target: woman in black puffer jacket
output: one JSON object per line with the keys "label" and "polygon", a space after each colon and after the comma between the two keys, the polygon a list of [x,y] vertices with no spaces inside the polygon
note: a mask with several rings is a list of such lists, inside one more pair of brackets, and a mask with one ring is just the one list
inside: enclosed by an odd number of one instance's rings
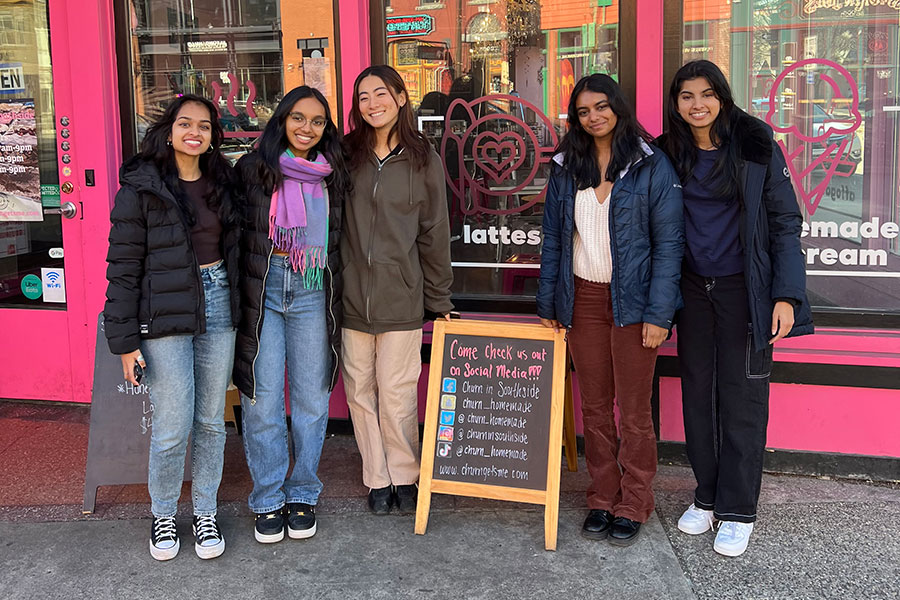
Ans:
{"label": "woman in black puffer jacket", "polygon": [[153,518],[149,552],[157,561],[174,558],[180,546],[175,527],[175,515],[181,490],[188,437],[192,436],[192,485],[195,549],[200,558],[214,558],[223,552],[226,545],[216,522],[216,498],[222,472],[225,436],[224,417],[225,392],[230,378],[239,303],[237,291],[239,219],[231,197],[232,170],[218,150],[224,137],[214,104],[203,98],[186,94],[172,101],[160,120],[149,128],[139,155],[123,164],[120,175],[121,186],[112,211],[107,278],[109,282],[105,310],[105,331],[111,352],[121,355],[125,380],[139,386],[145,369],[154,410],[150,449],[148,482]]}
{"label": "woman in black puffer jacket", "polygon": [[[245,204],[241,277],[242,314],[237,339],[234,379],[242,394],[243,436],[253,487],[248,504],[256,515],[255,538],[262,543],[277,542],[284,538],[285,522],[291,538],[308,538],[316,533],[314,509],[323,485],[316,475],[327,423],[329,400],[338,371],[341,283],[339,272],[339,243],[343,200],[349,184],[341,152],[339,135],[324,97],[316,90],[304,85],[289,92],[276,108],[261,137],[258,150],[240,159],[237,170]],[[285,422],[285,364],[290,388],[293,467],[286,442],[288,433]]]}

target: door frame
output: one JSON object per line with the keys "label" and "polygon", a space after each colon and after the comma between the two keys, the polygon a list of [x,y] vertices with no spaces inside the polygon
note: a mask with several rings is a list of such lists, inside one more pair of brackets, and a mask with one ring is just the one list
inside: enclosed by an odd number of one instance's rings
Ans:
{"label": "door frame", "polygon": [[[62,163],[63,151],[58,152],[59,184],[73,183],[72,193],[61,193],[61,202],[72,201],[78,211],[74,219],[62,219],[67,310],[0,309],[0,325],[5,343],[0,346],[0,398],[90,402],[97,318],[105,295],[105,258],[109,226],[109,213],[116,185],[119,156],[117,88],[113,39],[112,2],[91,0],[48,1],[53,90],[57,141],[61,141],[59,119],[64,116],[69,118],[70,163]],[[86,186],[85,170],[93,170],[95,185]]]}

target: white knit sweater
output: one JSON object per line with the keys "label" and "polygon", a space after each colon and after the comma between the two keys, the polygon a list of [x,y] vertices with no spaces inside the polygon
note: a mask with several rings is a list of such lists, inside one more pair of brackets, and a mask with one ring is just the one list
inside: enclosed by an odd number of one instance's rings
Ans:
{"label": "white knit sweater", "polygon": [[590,187],[576,192],[575,203],[575,226],[573,266],[575,275],[586,280],[599,283],[610,283],[612,275],[612,262],[609,229],[609,215],[610,195],[602,203],[598,202],[595,191]]}

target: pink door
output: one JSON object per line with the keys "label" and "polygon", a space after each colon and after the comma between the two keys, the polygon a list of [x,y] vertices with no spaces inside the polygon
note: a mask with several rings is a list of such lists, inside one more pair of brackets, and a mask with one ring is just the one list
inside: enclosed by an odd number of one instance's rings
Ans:
{"label": "pink door", "polygon": [[120,155],[111,3],[88,0],[37,1],[26,3],[4,3],[0,8],[0,43],[4,50],[0,68],[0,398],[88,402],[90,398],[96,319],[105,294],[105,256],[110,204]]}

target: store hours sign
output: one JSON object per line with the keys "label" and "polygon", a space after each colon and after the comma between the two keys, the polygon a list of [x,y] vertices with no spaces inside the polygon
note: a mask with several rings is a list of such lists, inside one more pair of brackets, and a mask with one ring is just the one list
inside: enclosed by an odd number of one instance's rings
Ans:
{"label": "store hours sign", "polygon": [[403,37],[411,37],[428,35],[434,31],[434,18],[430,15],[421,15],[393,16],[386,18],[386,37],[389,39]]}

